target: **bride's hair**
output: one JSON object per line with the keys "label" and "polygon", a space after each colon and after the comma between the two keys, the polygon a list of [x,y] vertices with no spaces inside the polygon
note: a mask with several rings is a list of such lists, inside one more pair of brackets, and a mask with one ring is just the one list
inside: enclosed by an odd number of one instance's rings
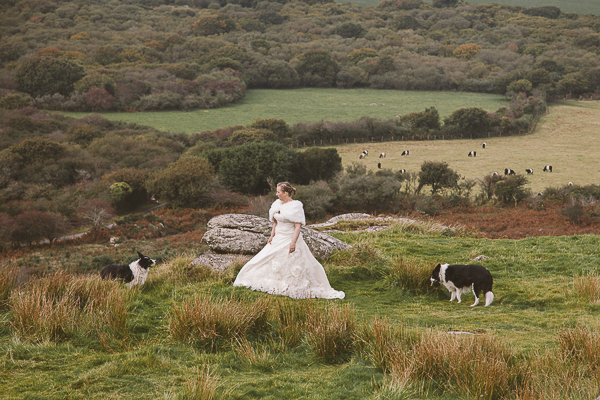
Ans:
{"label": "bride's hair", "polygon": [[289,193],[290,196],[294,195],[296,193],[296,189],[293,187],[292,187],[290,183],[286,182],[281,182],[277,184],[277,187],[279,187],[285,192]]}

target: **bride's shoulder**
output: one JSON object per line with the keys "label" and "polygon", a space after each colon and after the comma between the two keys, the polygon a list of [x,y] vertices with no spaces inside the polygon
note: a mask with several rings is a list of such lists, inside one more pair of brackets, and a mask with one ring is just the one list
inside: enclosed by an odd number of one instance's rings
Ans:
{"label": "bride's shoulder", "polygon": [[272,203],[271,207],[279,206],[283,204],[281,200],[278,199],[276,200]]}

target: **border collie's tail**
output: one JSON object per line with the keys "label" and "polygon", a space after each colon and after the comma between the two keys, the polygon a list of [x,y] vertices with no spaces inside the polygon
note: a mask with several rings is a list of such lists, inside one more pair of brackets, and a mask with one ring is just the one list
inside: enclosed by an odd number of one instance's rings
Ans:
{"label": "border collie's tail", "polygon": [[487,292],[486,292],[484,296],[485,298],[485,307],[489,306],[493,301],[494,300],[494,296],[493,292],[489,291]]}

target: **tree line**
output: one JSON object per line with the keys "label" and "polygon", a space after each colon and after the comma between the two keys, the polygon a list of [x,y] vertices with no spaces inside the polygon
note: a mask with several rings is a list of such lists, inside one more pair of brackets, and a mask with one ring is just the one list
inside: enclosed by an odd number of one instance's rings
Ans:
{"label": "tree line", "polygon": [[544,99],[592,94],[600,92],[600,16],[566,13],[555,7],[528,8],[498,5],[473,5],[452,0],[437,0],[431,5],[420,0],[387,0],[374,7],[362,7],[325,0],[301,2],[297,1],[204,0],[182,1],[167,0],[106,2],[97,0],[88,2],[37,0],[7,0],[0,6],[0,101],[5,109],[31,105],[44,109],[94,111],[118,110],[122,111],[213,108],[241,100],[248,88],[336,87],[343,88],[361,87],[412,90],[455,90],[504,94],[541,92]]}

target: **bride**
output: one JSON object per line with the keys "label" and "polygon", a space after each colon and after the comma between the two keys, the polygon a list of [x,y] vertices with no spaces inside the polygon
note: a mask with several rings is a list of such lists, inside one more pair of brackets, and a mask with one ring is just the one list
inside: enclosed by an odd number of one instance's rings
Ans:
{"label": "bride", "polygon": [[269,211],[269,220],[274,223],[271,235],[266,246],[257,254],[241,269],[234,282],[233,286],[242,286],[272,294],[284,295],[296,299],[311,298],[342,299],[346,296],[344,292],[334,290],[330,285],[322,265],[314,257],[302,237],[301,226],[306,224],[302,202],[291,199],[296,190],[287,182],[278,183],[276,194],[278,198],[272,205]]}

